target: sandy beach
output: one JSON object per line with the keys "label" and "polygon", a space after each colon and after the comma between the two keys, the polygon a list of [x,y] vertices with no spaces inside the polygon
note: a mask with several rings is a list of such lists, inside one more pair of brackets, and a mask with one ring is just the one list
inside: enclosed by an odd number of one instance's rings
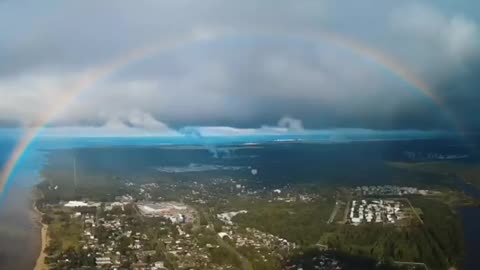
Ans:
{"label": "sandy beach", "polygon": [[34,202],[33,208],[36,214],[38,221],[41,225],[41,249],[35,265],[34,270],[48,270],[48,266],[44,263],[46,255],[45,250],[47,246],[49,241],[48,236],[48,225],[43,223],[42,222],[42,212],[40,212]]}

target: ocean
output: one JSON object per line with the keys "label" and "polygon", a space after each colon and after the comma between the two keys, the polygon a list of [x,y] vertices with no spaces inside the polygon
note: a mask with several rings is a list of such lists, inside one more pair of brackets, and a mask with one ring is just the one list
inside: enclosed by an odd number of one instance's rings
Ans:
{"label": "ocean", "polygon": [[[40,249],[40,227],[32,211],[32,187],[39,181],[38,177],[42,162],[38,154],[28,154],[23,159],[16,170],[8,184],[0,200],[0,269],[9,269],[32,270]],[[0,164],[4,164],[16,143],[16,138],[9,136],[2,136],[0,139]]]}

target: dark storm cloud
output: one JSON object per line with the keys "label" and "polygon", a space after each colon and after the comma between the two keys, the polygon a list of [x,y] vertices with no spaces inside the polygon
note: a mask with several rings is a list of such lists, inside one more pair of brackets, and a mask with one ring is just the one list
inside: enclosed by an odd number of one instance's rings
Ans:
{"label": "dark storm cloud", "polygon": [[[480,97],[476,75],[480,72],[479,14],[469,9],[468,1],[460,1],[453,9],[448,2],[430,1],[367,1],[251,1],[231,2],[221,1],[129,2],[125,1],[24,3],[1,2],[0,14],[0,92],[4,98],[0,102],[0,122],[29,124],[44,110],[55,104],[55,98],[70,87],[85,71],[102,65],[134,49],[199,34],[215,36],[218,29],[226,28],[237,34],[232,37],[202,41],[182,45],[128,65],[97,84],[79,98],[64,112],[52,121],[57,125],[98,125],[117,122],[138,127],[138,115],[146,115],[158,129],[163,121],[172,126],[195,125],[210,125],[256,127],[266,124],[275,125],[280,118],[287,115],[302,119],[307,128],[345,127],[438,129],[451,127],[451,122],[434,103],[390,71],[355,51],[318,37],[290,38],[295,34],[327,30],[367,44],[391,56],[425,81],[464,125],[476,130],[480,124],[473,114],[479,110],[476,102]],[[278,29],[283,35],[276,35],[267,31],[259,34],[259,29]]]}

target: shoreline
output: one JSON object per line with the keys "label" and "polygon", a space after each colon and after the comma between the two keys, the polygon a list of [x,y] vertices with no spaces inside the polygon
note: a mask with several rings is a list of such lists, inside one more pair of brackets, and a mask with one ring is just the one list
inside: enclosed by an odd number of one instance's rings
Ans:
{"label": "shoreline", "polygon": [[33,205],[33,211],[37,220],[37,221],[41,226],[40,230],[41,236],[41,245],[38,257],[37,258],[33,270],[48,270],[48,265],[45,264],[45,259],[47,255],[45,251],[46,246],[47,247],[50,240],[48,236],[48,225],[43,223],[42,222],[42,217],[43,213],[37,208],[36,204],[36,200],[34,200]]}

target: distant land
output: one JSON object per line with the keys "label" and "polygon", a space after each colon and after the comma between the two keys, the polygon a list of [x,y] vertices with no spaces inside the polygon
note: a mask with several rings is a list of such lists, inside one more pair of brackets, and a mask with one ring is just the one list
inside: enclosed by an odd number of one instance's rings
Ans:
{"label": "distant land", "polygon": [[[212,270],[228,266],[237,269],[288,269],[299,263],[309,270],[323,264],[350,270],[353,265],[363,265],[364,269],[374,269],[379,262],[386,269],[445,269],[453,265],[462,270],[469,250],[465,248],[461,218],[455,209],[475,205],[476,200],[462,192],[450,174],[407,168],[416,165],[405,156],[405,150],[426,153],[431,148],[446,155],[441,148],[445,141],[379,141],[333,144],[312,144],[285,142],[261,144],[254,147],[232,144],[194,147],[154,146],[81,147],[68,149],[50,150],[42,174],[44,181],[37,186],[43,197],[36,202],[43,214],[43,223],[48,225],[51,242],[46,250],[46,262],[52,270],[82,265],[157,266],[173,269],[202,265]],[[169,218],[165,213],[175,213],[184,207],[160,210],[158,216],[141,215],[138,206],[145,203],[153,210],[156,203],[177,202],[192,210],[192,217],[180,220]],[[114,238],[121,239],[122,247],[110,241]],[[470,163],[476,156],[468,153]],[[69,200],[73,206],[78,202],[78,208],[68,206]],[[467,151],[459,145],[457,152]],[[157,224],[154,230],[149,229],[152,223]]]}

